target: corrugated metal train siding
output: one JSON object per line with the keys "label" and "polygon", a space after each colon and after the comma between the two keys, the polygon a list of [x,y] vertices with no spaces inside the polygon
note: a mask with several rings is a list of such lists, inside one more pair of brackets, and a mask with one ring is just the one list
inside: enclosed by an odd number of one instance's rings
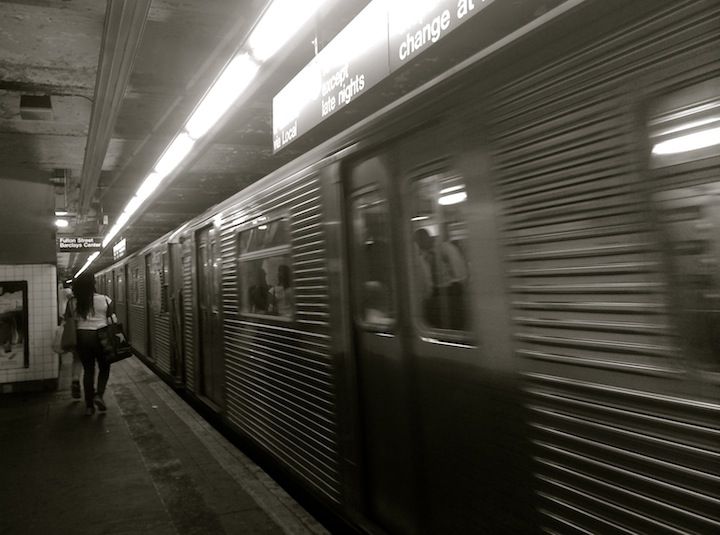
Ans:
{"label": "corrugated metal train siding", "polygon": [[258,214],[290,213],[296,315],[295,322],[267,321],[239,316],[237,296],[237,231],[242,212],[227,213],[222,231],[224,325],[226,364],[226,408],[229,421],[255,439],[316,489],[336,502],[340,500],[340,483],[333,364],[330,358],[328,335],[328,285],[325,264],[319,185],[316,178],[301,180],[258,200],[260,204],[254,204]]}
{"label": "corrugated metal train siding", "polygon": [[155,314],[153,325],[154,329],[152,336],[152,353],[154,357],[156,366],[166,373],[171,374],[170,343],[170,319],[168,314]]}
{"label": "corrugated metal train siding", "polygon": [[633,135],[635,113],[623,92],[650,70],[667,68],[669,74],[679,67],[713,70],[696,64],[697,52],[719,47],[717,3],[684,3],[677,3],[671,11],[607,39],[558,63],[501,89],[492,100],[499,102],[491,112],[498,195],[507,254],[517,353],[526,379],[536,466],[538,499],[546,533],[720,533],[719,405],[701,399],[691,400],[671,392],[683,390],[684,376],[676,357],[678,349],[669,323],[666,286],[658,242],[649,223]]}
{"label": "corrugated metal train siding", "polygon": [[183,287],[182,291],[183,323],[184,362],[185,372],[185,386],[191,391],[195,392],[195,347],[194,324],[195,318],[193,306],[193,299],[194,285],[192,265],[192,240],[186,240],[182,246],[182,279]]}

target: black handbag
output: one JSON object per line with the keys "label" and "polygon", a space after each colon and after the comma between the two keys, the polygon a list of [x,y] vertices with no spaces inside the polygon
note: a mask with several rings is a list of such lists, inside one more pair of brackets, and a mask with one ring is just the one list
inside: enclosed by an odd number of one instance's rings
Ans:
{"label": "black handbag", "polygon": [[133,355],[133,351],[131,346],[127,340],[122,324],[114,320],[111,314],[107,316],[109,324],[97,331],[101,346],[103,350],[103,356],[107,363],[111,364],[129,357]]}
{"label": "black handbag", "polygon": [[71,351],[75,349],[77,345],[77,326],[73,308],[70,300],[67,304],[64,316],[64,324],[60,342],[60,346],[63,352]]}

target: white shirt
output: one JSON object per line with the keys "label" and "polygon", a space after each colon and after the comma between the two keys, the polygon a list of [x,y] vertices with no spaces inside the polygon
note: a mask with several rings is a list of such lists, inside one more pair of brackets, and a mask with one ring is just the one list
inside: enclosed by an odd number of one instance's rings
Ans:
{"label": "white shirt", "polygon": [[96,293],[93,297],[93,307],[89,310],[86,318],[84,318],[76,312],[77,303],[77,299],[72,299],[71,304],[72,310],[75,316],[78,330],[97,330],[108,325],[107,313],[108,307],[112,300],[105,295]]}

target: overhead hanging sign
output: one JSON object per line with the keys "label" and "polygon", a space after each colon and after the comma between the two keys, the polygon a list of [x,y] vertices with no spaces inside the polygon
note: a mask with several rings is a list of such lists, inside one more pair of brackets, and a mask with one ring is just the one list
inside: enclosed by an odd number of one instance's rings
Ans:
{"label": "overhead hanging sign", "polygon": [[117,260],[121,258],[125,255],[126,251],[126,239],[124,238],[117,243],[117,244],[113,246],[113,260]]}
{"label": "overhead hanging sign", "polygon": [[273,98],[273,148],[275,153],[348,104],[477,13],[495,0],[373,0],[303,69]]}
{"label": "overhead hanging sign", "polygon": [[66,237],[62,236],[57,238],[57,246],[58,252],[80,252],[78,253],[100,251],[102,248],[102,237]]}

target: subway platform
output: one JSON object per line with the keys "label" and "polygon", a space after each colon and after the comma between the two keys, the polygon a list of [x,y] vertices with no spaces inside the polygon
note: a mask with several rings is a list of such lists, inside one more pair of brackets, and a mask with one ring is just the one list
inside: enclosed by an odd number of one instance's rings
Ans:
{"label": "subway platform", "polygon": [[52,392],[0,395],[0,535],[49,534],[152,534],[156,535],[215,534],[321,534],[328,532],[278,486],[274,481],[206,422],[171,389],[134,357],[113,365],[106,395],[107,412],[85,417],[83,401],[71,398],[69,355],[65,355],[61,369],[59,390]]}

